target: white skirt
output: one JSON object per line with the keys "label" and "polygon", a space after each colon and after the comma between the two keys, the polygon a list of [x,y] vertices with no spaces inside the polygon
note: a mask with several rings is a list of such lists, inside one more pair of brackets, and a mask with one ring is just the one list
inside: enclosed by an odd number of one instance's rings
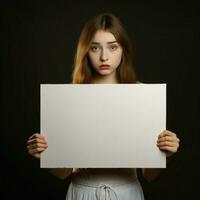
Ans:
{"label": "white skirt", "polygon": [[137,176],[133,177],[121,176],[110,176],[109,177],[107,173],[106,176],[102,176],[102,173],[101,176],[94,176],[92,179],[91,177],[87,178],[87,176],[76,176],[72,177],[72,181],[68,189],[67,195],[66,196],[66,200],[144,200],[144,197],[142,188],[137,178]]}

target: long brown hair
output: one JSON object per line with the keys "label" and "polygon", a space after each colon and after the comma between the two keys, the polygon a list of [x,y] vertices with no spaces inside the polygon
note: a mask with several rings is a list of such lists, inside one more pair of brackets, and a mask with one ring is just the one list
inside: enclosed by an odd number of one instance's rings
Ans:
{"label": "long brown hair", "polygon": [[122,24],[118,18],[112,14],[107,13],[98,15],[93,18],[86,23],[81,33],[78,44],[75,59],[74,65],[74,69],[72,75],[72,83],[80,84],[81,83],[90,83],[92,79],[94,73],[88,58],[88,52],[90,48],[91,42],[94,35],[98,30],[103,30],[109,32],[113,34],[117,41],[122,47],[123,51],[122,60],[119,67],[117,69],[117,76],[119,83],[136,83],[136,76],[135,72],[133,68],[133,63],[132,61],[133,57],[133,53],[131,43],[129,38]]}

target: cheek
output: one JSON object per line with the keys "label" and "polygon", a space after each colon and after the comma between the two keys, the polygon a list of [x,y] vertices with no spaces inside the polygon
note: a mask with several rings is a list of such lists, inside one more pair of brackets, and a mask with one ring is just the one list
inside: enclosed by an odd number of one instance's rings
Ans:
{"label": "cheek", "polygon": [[91,66],[95,66],[97,61],[97,55],[93,54],[89,54],[88,57],[90,61],[90,63],[93,65]]}
{"label": "cheek", "polygon": [[117,53],[119,54],[116,54],[113,60],[117,66],[118,65],[121,63],[122,56],[122,53]]}

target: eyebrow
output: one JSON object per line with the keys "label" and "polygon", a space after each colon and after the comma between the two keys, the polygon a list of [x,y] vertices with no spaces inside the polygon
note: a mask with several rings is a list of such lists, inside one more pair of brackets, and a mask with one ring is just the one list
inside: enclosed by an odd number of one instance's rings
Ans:
{"label": "eyebrow", "polygon": [[[117,41],[111,41],[109,42],[106,43],[109,44],[117,43]],[[97,42],[92,42],[92,44],[96,44],[99,45],[101,43]]]}

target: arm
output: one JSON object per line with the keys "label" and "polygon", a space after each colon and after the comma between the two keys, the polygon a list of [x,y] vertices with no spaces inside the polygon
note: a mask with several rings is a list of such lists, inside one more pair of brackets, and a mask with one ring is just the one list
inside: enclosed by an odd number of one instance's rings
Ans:
{"label": "arm", "polygon": [[[179,138],[177,138],[176,134],[170,131],[166,130],[162,132],[161,132],[158,137],[157,144],[158,148],[161,150],[166,152],[167,162],[168,163],[170,158],[177,152],[179,145]],[[148,181],[152,181],[156,179],[161,174],[164,169],[165,168],[145,168],[141,170],[144,178]]]}
{"label": "arm", "polygon": [[155,180],[161,173],[164,169],[162,168],[143,168],[142,170],[142,174],[145,179],[150,182],[151,181]]}
{"label": "arm", "polygon": [[47,171],[58,178],[63,180],[69,176],[70,176],[73,170],[73,168],[45,168]]}
{"label": "arm", "polygon": [[[28,153],[32,156],[38,159],[40,159],[41,154],[48,146],[47,140],[46,140],[44,136],[38,133],[34,133],[29,139],[27,143],[27,145]],[[43,168],[45,169],[53,175],[60,179],[64,179],[68,177],[72,172],[73,168]]]}

